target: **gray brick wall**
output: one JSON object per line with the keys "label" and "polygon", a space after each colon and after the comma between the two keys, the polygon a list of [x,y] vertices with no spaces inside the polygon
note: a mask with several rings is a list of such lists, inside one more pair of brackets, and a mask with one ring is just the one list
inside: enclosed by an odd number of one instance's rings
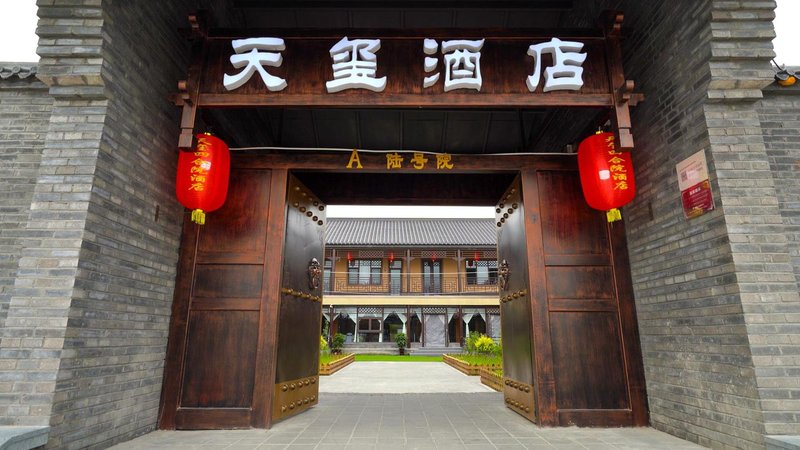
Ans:
{"label": "gray brick wall", "polygon": [[796,279],[800,282],[800,86],[786,88],[773,86],[765,90],[765,95],[758,109],[766,151],[777,194],[778,205],[786,234],[788,248]]}
{"label": "gray brick wall", "polygon": [[[762,398],[772,411],[769,417],[775,417],[776,422],[783,423],[774,434],[800,434],[800,351],[800,340],[797,336],[800,331],[800,303],[796,294],[800,285],[800,87],[789,88],[767,89],[764,98],[758,106],[759,117],[766,155],[777,195],[777,204],[785,235],[775,240],[773,246],[781,249],[780,260],[786,271],[792,270],[795,276],[794,295],[791,294],[791,278],[786,276],[782,291],[770,290],[772,321],[761,326],[773,328],[768,336],[759,337],[758,341],[764,348],[763,353],[766,364],[758,369],[763,380]],[[787,259],[782,252],[785,247]],[[764,344],[772,344],[769,348]]]}
{"label": "gray brick wall", "polygon": [[134,2],[106,2],[102,12],[109,19],[103,29],[109,40],[103,47],[104,69],[102,73],[110,100],[99,147],[80,258],[54,401],[50,446],[78,448],[104,447],[153,430],[156,425],[183,210],[174,197],[179,109],[168,101],[168,95],[176,91],[177,81],[185,76],[188,57],[188,43],[178,30],[188,25],[184,15],[190,8],[175,2],[152,3],[146,9]]}
{"label": "gray brick wall", "polygon": [[14,75],[0,81],[0,168],[0,197],[3,201],[0,205],[0,330],[4,326],[22,248],[21,239],[24,235],[48,124],[52,102],[45,85],[36,79],[34,75],[24,78]]}
{"label": "gray brick wall", "polygon": [[[797,288],[798,231],[795,136],[769,114],[772,107],[796,108],[795,100],[760,99],[769,71],[772,1],[701,1],[657,2],[580,0],[587,13],[577,24],[596,17],[602,7],[619,7],[627,12],[627,74],[649,98],[634,111],[635,161],[639,191],[636,201],[624,209],[653,427],[714,448],[761,448],[764,433],[797,433],[800,315]],[[181,207],[172,199],[178,110],[165,100],[185,73],[188,47],[176,29],[185,26],[185,14],[200,1],[139,3],[116,0],[40,0],[40,74],[54,100],[38,173],[27,172],[31,211],[22,231],[19,215],[9,223],[21,232],[11,242],[0,221],[0,245],[17,245],[17,268],[0,270],[0,304],[9,306],[0,336],[0,425],[52,425],[50,448],[103,448],[155,428],[178,246]],[[683,219],[674,165],[697,150],[704,150],[709,161],[717,211],[689,221]],[[235,25],[236,16],[218,16],[215,25]],[[8,270],[17,270],[14,288],[10,290]],[[0,89],[0,105],[8,99]]]}
{"label": "gray brick wall", "polygon": [[711,145],[735,270],[739,296],[747,329],[766,434],[800,434],[800,389],[796,376],[800,371],[800,295],[790,258],[787,235],[779,209],[776,185],[770,171],[769,158],[762,134],[758,111],[758,101],[762,96],[761,90],[772,81],[773,73],[769,62],[772,57],[771,41],[774,36],[773,24],[775,1],[714,1],[710,101],[705,107]]}
{"label": "gray brick wall", "polygon": [[[625,7],[633,33],[626,45],[628,75],[649,98],[634,111],[634,131],[638,147],[635,155],[638,189],[637,199],[627,210],[629,246],[653,427],[714,448],[762,448],[764,433],[798,433],[797,356],[797,285],[788,260],[788,249],[756,109],[761,90],[769,81],[774,1],[689,1],[652,6],[629,2]],[[700,150],[706,151],[717,210],[698,219],[683,219],[674,164]]]}
{"label": "gray brick wall", "polygon": [[[757,201],[749,198],[748,184],[731,178],[738,174],[750,179],[765,175],[738,147],[723,147],[751,142],[754,133],[749,97],[758,94],[765,81],[764,60],[771,52],[769,39],[773,2],[683,2],[654,5],[629,2],[625,8],[633,34],[626,44],[628,77],[634,79],[648,100],[634,110],[634,131],[638,147],[635,155],[638,189],[637,200],[626,209],[630,255],[653,426],[694,442],[713,447],[754,448],[762,447],[765,416],[756,365],[759,350],[752,345],[753,326],[748,320],[743,272],[750,268],[736,246],[741,228],[734,226],[737,202],[743,202],[750,217],[764,213],[756,206],[769,203],[769,190],[761,192]],[[700,218],[686,221],[682,212],[675,163],[700,150],[706,151],[717,210]],[[710,103],[709,99],[732,99],[736,104]],[[730,167],[730,159],[743,161],[741,166]],[[781,267],[752,267],[770,271]],[[774,278],[772,273],[758,280]]]}

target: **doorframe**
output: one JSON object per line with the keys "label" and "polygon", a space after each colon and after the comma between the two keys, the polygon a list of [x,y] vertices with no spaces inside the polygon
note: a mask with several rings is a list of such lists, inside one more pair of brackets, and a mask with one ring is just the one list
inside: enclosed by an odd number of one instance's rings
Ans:
{"label": "doorframe", "polygon": [[[525,236],[529,264],[528,273],[532,299],[543,300],[532,302],[531,319],[537,326],[533,327],[533,373],[536,379],[536,405],[540,425],[558,426],[559,422],[555,396],[556,386],[553,373],[551,341],[544,269],[544,258],[536,173],[542,170],[577,171],[577,162],[574,154],[551,154],[547,155],[458,155],[459,163],[454,169],[440,174],[481,174],[501,172],[520,174],[524,195],[537,201],[526,201]],[[296,171],[346,172],[349,153],[333,152],[313,152],[293,151],[260,155],[235,155],[230,163],[233,169],[272,170],[270,185],[266,261],[282,261],[286,221],[286,190],[289,174]],[[175,290],[159,417],[159,429],[174,429],[176,410],[180,400],[186,342],[186,319],[191,292],[198,226],[185,219],[178,280]],[[623,358],[631,407],[632,425],[643,426],[648,423],[648,416],[643,364],[636,319],[624,224],[607,228],[611,239],[614,274],[618,282],[618,298],[631,300],[620,302],[619,315]],[[265,263],[262,291],[264,306],[260,312],[259,325],[264,332],[258,343],[258,360],[250,425],[256,428],[270,428],[273,422],[271,415],[273,399],[271,393],[275,378],[277,346],[277,325],[266,331],[266,324],[276,324],[279,314],[281,271],[268,269]],[[364,167],[385,167],[385,155],[366,153],[359,156]],[[414,169],[386,170],[368,169],[358,172],[391,173],[420,173]],[[423,309],[421,320],[423,347],[426,339]],[[611,420],[608,425],[618,423]]]}

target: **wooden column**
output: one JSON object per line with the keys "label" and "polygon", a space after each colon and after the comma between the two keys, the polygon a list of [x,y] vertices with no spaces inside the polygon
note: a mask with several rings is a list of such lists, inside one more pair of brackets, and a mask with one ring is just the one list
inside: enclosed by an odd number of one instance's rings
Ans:
{"label": "wooden column", "polygon": [[461,249],[457,249],[457,266],[456,270],[457,284],[457,290],[460,294],[462,291],[462,282],[460,269],[462,268],[463,264],[462,265],[463,260],[462,251]]}
{"label": "wooden column", "polygon": [[410,264],[411,258],[410,253],[410,249],[407,249],[405,258],[406,262],[406,293],[410,293],[411,291],[411,275]]}
{"label": "wooden column", "polygon": [[331,271],[329,285],[330,292],[335,292],[335,283],[336,277],[335,277],[337,258],[337,253],[335,248],[331,248],[331,261],[332,259],[331,267]]}

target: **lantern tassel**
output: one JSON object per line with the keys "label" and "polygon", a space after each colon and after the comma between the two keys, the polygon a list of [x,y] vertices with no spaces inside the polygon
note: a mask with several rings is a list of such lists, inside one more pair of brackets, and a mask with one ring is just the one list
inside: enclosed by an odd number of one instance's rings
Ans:
{"label": "lantern tassel", "polygon": [[200,209],[196,209],[192,211],[191,218],[192,221],[200,225],[204,225],[205,223],[205,213]]}
{"label": "lantern tassel", "polygon": [[621,213],[618,208],[614,208],[608,211],[607,212],[607,219],[609,223],[610,223],[621,220],[622,218]]}

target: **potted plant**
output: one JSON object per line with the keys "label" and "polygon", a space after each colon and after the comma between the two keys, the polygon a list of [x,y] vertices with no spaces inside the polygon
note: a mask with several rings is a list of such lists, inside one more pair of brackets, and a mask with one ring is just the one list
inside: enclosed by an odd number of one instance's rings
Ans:
{"label": "potted plant", "polygon": [[346,337],[343,333],[335,333],[331,340],[330,349],[333,354],[341,354],[341,353]]}
{"label": "potted plant", "polygon": [[397,333],[395,336],[394,340],[398,347],[400,355],[404,355],[405,351],[405,348],[407,344],[407,338],[405,333]]}

